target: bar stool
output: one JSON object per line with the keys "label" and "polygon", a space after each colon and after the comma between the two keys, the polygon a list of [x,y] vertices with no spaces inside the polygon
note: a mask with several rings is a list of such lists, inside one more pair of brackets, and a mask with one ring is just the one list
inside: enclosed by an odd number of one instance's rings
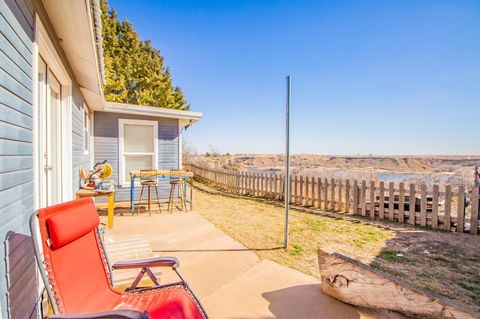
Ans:
{"label": "bar stool", "polygon": [[[181,211],[183,211],[185,207],[185,211],[187,211],[187,208],[186,199],[184,195],[184,179],[182,178],[171,178],[170,181],[170,186],[171,184],[169,199],[168,209],[172,214],[174,204],[173,202],[176,197],[175,191],[177,190],[180,193]],[[172,172],[169,174],[174,175]]]}
{"label": "bar stool", "polygon": [[151,199],[150,190],[152,186],[155,190],[160,213],[161,211],[161,207],[159,198],[158,193],[158,187],[157,189],[158,184],[156,174],[156,170],[148,169],[150,170],[140,170],[140,183],[142,187],[141,191],[140,198],[138,205],[138,209],[137,213],[138,215],[140,211],[140,207],[142,203],[142,198],[145,186],[146,188],[147,186],[148,196],[148,209],[150,217],[151,215]]}

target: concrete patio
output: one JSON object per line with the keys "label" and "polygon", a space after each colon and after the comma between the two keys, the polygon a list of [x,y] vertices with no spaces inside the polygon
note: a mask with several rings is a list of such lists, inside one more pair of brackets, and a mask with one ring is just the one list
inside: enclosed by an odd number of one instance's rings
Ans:
{"label": "concrete patio", "polygon": [[[125,259],[150,257],[154,255],[172,255],[179,258],[181,265],[180,270],[202,302],[211,318],[312,318],[331,319],[404,318],[399,315],[354,307],[338,301],[321,293],[319,284],[316,278],[268,260],[260,260],[253,251],[263,249],[282,249],[277,247],[256,247],[249,249],[225,234],[196,212],[179,212],[159,214],[132,216],[128,214],[115,216],[114,228],[106,232],[105,238],[111,261]],[[164,283],[176,279],[172,271],[168,269],[161,269],[161,278]],[[116,279],[124,282],[134,274],[116,274]],[[106,222],[106,217],[102,216],[102,222]]]}

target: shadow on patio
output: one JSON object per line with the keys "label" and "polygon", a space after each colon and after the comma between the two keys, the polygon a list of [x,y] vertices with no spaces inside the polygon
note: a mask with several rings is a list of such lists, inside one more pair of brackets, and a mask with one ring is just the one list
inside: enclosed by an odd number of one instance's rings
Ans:
{"label": "shadow on patio", "polygon": [[[180,270],[203,303],[211,318],[307,318],[388,318],[385,313],[379,314],[369,310],[356,308],[342,303],[321,293],[318,280],[313,277],[266,259],[260,260],[255,251],[284,249],[280,247],[257,247],[247,248],[224,233],[196,212],[192,211],[187,213],[183,212],[146,214],[135,215],[116,213],[114,228],[106,231],[105,238],[108,253],[112,262],[120,260],[150,257],[158,255],[172,255],[179,258],[181,266]],[[171,271],[162,269],[160,276],[165,283],[174,278]],[[116,281],[136,276],[136,274],[116,274]],[[101,220],[105,222],[106,216],[102,213]],[[390,318],[402,318],[396,315]]]}

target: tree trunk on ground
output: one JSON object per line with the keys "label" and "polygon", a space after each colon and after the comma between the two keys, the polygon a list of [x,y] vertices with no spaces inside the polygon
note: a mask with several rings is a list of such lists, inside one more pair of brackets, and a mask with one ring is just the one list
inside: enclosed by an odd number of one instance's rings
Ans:
{"label": "tree trunk on ground", "polygon": [[471,319],[480,318],[480,314],[465,310],[465,307],[456,304],[440,296],[436,296],[401,280],[389,274],[371,268],[357,261],[336,253],[331,254],[319,249],[318,254],[319,267],[321,278],[321,288],[324,293],[349,304],[371,308],[391,310],[411,314],[418,314],[457,319]]}

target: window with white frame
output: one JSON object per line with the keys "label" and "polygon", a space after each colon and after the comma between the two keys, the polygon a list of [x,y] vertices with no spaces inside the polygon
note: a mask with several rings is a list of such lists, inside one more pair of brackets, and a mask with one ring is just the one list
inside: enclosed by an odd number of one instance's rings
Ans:
{"label": "window with white frame", "polygon": [[90,144],[90,119],[89,112],[86,106],[87,105],[84,105],[83,110],[83,137],[84,155],[88,155],[89,154]]}
{"label": "window with white frame", "polygon": [[145,120],[119,119],[119,159],[120,177],[119,181],[122,185],[129,181],[129,174],[131,170],[150,169],[157,169],[158,165],[157,149],[158,131],[158,122]]}

